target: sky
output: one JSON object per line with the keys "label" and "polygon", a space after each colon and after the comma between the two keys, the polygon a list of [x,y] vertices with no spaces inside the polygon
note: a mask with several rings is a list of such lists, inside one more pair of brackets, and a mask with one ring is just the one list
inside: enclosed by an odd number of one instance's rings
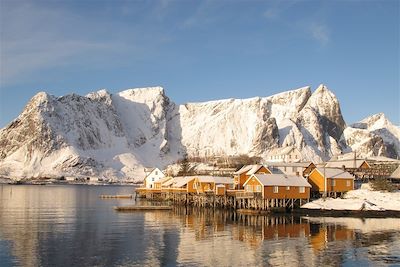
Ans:
{"label": "sky", "polygon": [[105,88],[112,93],[139,87],[162,86],[170,99],[178,104],[230,98],[246,98],[258,96],[265,96],[310,85],[314,91],[322,82],[338,97],[345,121],[349,124],[382,111],[395,125],[400,125],[400,46],[399,42],[400,0],[370,1],[288,1],[224,1],[220,0],[206,1],[142,1],[106,0],[49,1],[0,0],[0,129],[17,117],[31,97],[42,90],[57,96],[75,93],[82,95]]}

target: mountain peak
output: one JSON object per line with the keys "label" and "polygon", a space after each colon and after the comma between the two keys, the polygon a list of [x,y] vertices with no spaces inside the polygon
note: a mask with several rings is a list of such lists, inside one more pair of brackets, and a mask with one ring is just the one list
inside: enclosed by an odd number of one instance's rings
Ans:
{"label": "mountain peak", "polygon": [[46,101],[50,98],[50,96],[47,92],[41,91],[39,92],[31,98],[30,102],[34,102],[39,103]]}
{"label": "mountain peak", "polygon": [[125,90],[120,92],[119,94],[128,95],[146,95],[144,94],[151,95],[164,95],[164,91],[163,87],[159,86],[154,86],[156,87],[152,87],[134,88],[127,89]]}
{"label": "mountain peak", "polygon": [[329,90],[328,88],[325,84],[321,84],[317,87],[316,92],[322,91],[320,92],[322,92],[326,90],[330,91]]}

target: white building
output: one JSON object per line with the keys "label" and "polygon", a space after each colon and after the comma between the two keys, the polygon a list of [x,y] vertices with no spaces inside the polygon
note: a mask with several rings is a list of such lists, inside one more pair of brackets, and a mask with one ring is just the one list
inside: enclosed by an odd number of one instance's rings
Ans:
{"label": "white building", "polygon": [[279,148],[272,150],[268,153],[267,160],[270,162],[301,162],[302,160],[302,156],[299,150],[296,148],[292,146],[288,146],[280,148]]}
{"label": "white building", "polygon": [[154,182],[155,182],[165,177],[164,173],[160,170],[157,168],[145,168],[145,173],[146,175],[144,179],[144,187],[149,189],[154,188]]}

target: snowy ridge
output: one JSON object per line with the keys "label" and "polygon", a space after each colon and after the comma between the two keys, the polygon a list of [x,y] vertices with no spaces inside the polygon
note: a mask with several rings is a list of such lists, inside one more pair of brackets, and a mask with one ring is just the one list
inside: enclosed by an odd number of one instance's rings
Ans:
{"label": "snowy ridge", "polygon": [[341,141],[347,144],[352,151],[356,151],[358,155],[363,157],[378,156],[386,156],[396,158],[400,156],[400,129],[388,120],[383,113],[379,113],[366,118],[360,122],[355,123],[346,128],[343,134]]}
{"label": "snowy ridge", "polygon": [[236,156],[241,154],[264,157],[272,150],[284,146],[294,146],[302,153],[303,159],[317,162],[328,159],[333,155],[354,150],[361,154],[394,157],[400,155],[399,128],[390,123],[381,113],[346,128],[337,98],[326,86],[320,85],[313,94],[310,87],[304,87],[267,97],[257,97],[246,99],[229,99],[180,105],[176,105],[166,96],[163,88],[157,87],[130,89],[114,94],[101,90],[82,96],[72,94],[60,97],[51,96],[44,92],[40,92],[31,99],[21,114],[12,122],[0,131],[0,176],[15,178],[53,176],[102,176],[106,178],[142,180],[144,166],[164,167],[187,155],[191,157],[226,156]]}

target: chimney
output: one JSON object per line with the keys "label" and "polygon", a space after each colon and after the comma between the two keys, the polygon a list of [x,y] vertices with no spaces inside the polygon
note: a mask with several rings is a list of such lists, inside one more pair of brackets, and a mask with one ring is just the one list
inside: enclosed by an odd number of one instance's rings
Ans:
{"label": "chimney", "polygon": [[342,165],[342,170],[345,171],[346,169],[345,165]]}

